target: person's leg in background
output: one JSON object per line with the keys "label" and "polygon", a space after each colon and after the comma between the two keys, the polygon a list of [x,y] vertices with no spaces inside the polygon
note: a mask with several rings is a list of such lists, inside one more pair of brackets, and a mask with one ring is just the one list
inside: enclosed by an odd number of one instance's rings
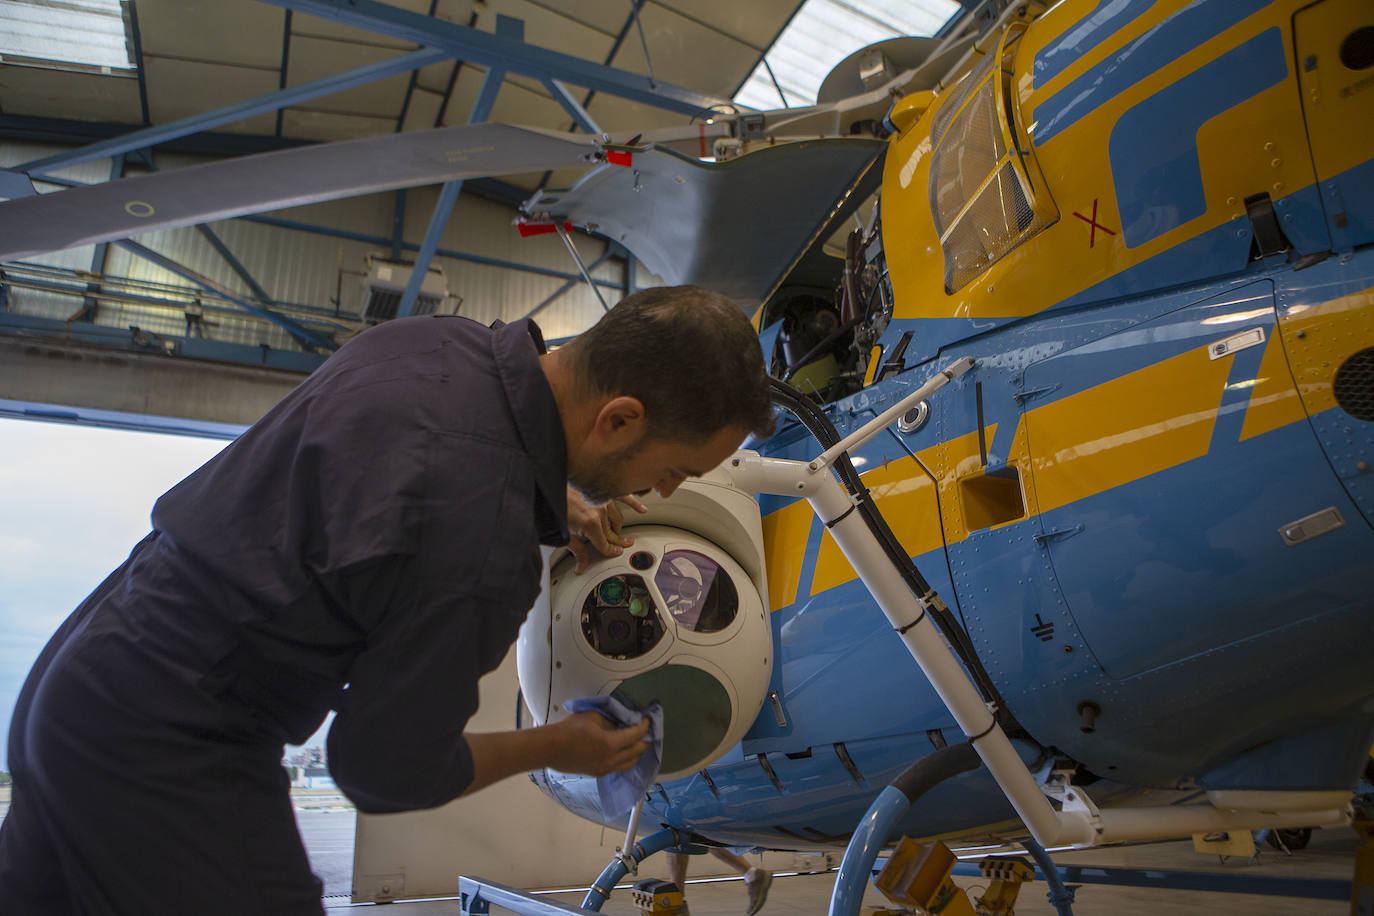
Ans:
{"label": "person's leg in background", "polygon": [[[713,856],[744,877],[749,903],[747,916],[758,913],[764,905],[772,880],[771,873],[750,863],[745,859],[724,848],[713,847],[709,850]],[[668,852],[669,879],[676,884],[684,896],[684,904],[676,916],[690,916],[686,900],[686,884],[689,856],[681,853]]]}
{"label": "person's leg in background", "polygon": [[689,910],[685,898],[687,869],[690,855],[670,851],[666,853],[668,860],[669,880],[676,884],[679,890],[683,893],[684,903],[675,916],[689,916]]}
{"label": "person's leg in background", "polygon": [[764,905],[772,880],[771,873],[759,867],[751,865],[746,859],[724,848],[713,847],[710,852],[720,861],[728,865],[743,876],[748,894],[749,906],[746,912],[747,916],[758,913]]}

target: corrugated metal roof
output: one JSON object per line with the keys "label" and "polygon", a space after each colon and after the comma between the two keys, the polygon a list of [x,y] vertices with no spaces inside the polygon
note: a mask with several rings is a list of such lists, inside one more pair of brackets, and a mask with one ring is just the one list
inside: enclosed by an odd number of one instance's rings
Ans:
{"label": "corrugated metal roof", "polygon": [[896,37],[932,35],[961,8],[954,0],[866,0],[862,4],[844,0],[808,0],[783,31],[735,97],[736,103],[758,109],[814,105],[819,87],[831,69],[852,53],[873,43]]}
{"label": "corrugated metal roof", "polygon": [[102,70],[132,70],[133,64],[126,37],[125,24],[120,0],[0,0],[0,60],[12,63],[29,63],[48,66],[65,64]]}

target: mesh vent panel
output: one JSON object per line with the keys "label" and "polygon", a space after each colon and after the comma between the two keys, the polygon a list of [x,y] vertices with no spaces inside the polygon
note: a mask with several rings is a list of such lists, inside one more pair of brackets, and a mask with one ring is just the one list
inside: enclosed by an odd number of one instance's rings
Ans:
{"label": "mesh vent panel", "polygon": [[995,61],[995,55],[986,55],[983,59],[965,79],[956,86],[950,99],[942,105],[932,121],[931,135],[932,147],[939,147],[952,120],[971,91],[982,82]]}
{"label": "mesh vent panel", "polygon": [[997,116],[993,81],[987,80],[966,104],[959,118],[950,126],[944,143],[937,148],[932,158],[931,173],[932,212],[935,218],[937,232],[943,234],[984,181],[995,171],[1006,150]]}
{"label": "mesh vent panel", "polygon": [[946,289],[951,292],[962,287],[1026,239],[1048,225],[1047,221],[1039,217],[1030,206],[1010,160],[1003,165],[944,240]]}
{"label": "mesh vent panel", "polygon": [[1367,348],[1354,354],[1341,365],[1336,374],[1333,385],[1334,397],[1341,408],[1357,419],[1368,422],[1374,422],[1374,348]]}

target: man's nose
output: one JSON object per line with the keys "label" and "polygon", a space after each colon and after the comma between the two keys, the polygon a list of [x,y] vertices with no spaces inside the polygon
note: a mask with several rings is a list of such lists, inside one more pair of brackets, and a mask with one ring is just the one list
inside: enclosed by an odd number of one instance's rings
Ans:
{"label": "man's nose", "polygon": [[662,498],[668,498],[677,489],[681,482],[681,480],[674,478],[665,478],[656,484],[654,488]]}

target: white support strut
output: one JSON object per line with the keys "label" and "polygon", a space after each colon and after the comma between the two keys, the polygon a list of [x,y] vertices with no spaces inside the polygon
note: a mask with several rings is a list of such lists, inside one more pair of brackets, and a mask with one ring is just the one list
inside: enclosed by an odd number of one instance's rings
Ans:
{"label": "white support strut", "polygon": [[816,473],[831,466],[840,455],[856,448],[880,433],[914,406],[932,395],[954,379],[962,375],[974,366],[974,360],[969,357],[962,357],[935,375],[919,388],[905,396],[891,407],[826,450],[806,466],[809,471]]}

